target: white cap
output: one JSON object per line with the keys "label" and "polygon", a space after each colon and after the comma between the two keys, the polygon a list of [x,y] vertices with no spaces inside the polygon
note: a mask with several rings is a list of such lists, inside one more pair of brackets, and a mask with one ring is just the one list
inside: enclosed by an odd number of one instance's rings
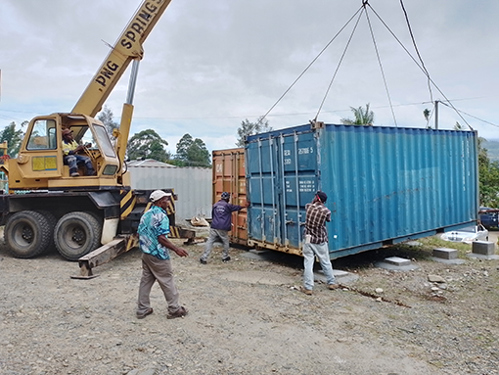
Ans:
{"label": "white cap", "polygon": [[153,203],[158,201],[164,197],[171,195],[161,190],[156,190],[152,192],[150,196],[150,201],[153,202]]}

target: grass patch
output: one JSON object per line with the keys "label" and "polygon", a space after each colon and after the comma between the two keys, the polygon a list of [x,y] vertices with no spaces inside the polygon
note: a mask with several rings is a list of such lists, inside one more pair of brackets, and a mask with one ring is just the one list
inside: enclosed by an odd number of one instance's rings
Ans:
{"label": "grass patch", "polygon": [[423,245],[425,247],[431,249],[432,252],[434,248],[448,248],[458,250],[458,258],[462,258],[466,257],[466,254],[471,252],[472,246],[473,245],[459,242],[455,242],[445,241],[441,239],[436,236],[428,237],[419,240]]}
{"label": "grass patch", "polygon": [[421,238],[415,241],[421,245],[409,245],[406,243],[397,244],[378,249],[367,251],[341,258],[336,259],[332,262],[336,267],[347,269],[355,269],[359,270],[373,267],[374,263],[383,260],[384,258],[394,256],[422,261],[429,260],[433,257],[433,250],[436,248],[449,248],[458,250],[458,258],[466,258],[466,254],[471,253],[471,245],[463,243],[445,241],[436,236]]}

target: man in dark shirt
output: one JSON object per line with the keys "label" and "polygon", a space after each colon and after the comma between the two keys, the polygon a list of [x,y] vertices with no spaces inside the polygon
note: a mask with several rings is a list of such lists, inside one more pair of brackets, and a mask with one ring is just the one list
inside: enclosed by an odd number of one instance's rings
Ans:
{"label": "man in dark shirt", "polygon": [[328,288],[332,290],[337,288],[332,266],[329,255],[328,240],[328,235],[325,223],[331,221],[331,211],[323,205],[327,199],[326,193],[318,190],[312,202],[305,206],[306,213],[305,234],[305,239],[302,252],[304,257],[304,269],[303,282],[304,286],[300,290],[307,295],[312,295],[314,283],[313,267],[316,255],[319,260],[322,268],[327,280]]}
{"label": "man in dark shirt", "polygon": [[231,229],[231,222],[232,212],[241,210],[243,207],[239,205],[234,205],[229,203],[230,197],[230,193],[224,191],[221,196],[221,200],[214,204],[212,210],[212,220],[209,238],[207,242],[205,250],[200,259],[200,263],[207,264],[207,260],[212,250],[213,244],[219,238],[223,244],[222,261],[226,262],[230,261],[229,250],[229,238],[228,233]]}

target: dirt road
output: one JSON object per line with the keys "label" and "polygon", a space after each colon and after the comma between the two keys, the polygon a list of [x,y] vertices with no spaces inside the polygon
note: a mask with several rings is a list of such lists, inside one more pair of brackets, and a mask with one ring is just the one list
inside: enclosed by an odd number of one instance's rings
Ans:
{"label": "dirt road", "polygon": [[[497,374],[499,325],[497,318],[499,277],[497,261],[466,260],[462,265],[447,265],[428,260],[428,249],[380,251],[334,262],[335,266],[359,277],[344,290],[328,291],[323,284],[317,284],[312,297],[296,291],[301,282],[301,258],[270,252],[258,256],[245,250],[231,249],[232,262],[220,262],[220,249],[216,248],[208,266],[198,262],[202,246],[189,246],[189,258],[174,258],[173,262],[182,303],[191,311],[184,319],[167,320],[165,301],[158,286],[153,287],[152,298],[154,313],[142,320],[135,319],[136,298],[140,276],[140,253],[133,251],[95,269],[99,277],[86,281],[70,279],[70,275],[77,273],[77,264],[62,260],[56,253],[30,260],[13,259],[0,247],[0,374],[128,374],[132,375],[175,374],[428,374]],[[401,273],[373,267],[373,262],[392,254],[410,256],[419,269]],[[428,281],[428,275],[440,275],[445,282],[433,283]]]}

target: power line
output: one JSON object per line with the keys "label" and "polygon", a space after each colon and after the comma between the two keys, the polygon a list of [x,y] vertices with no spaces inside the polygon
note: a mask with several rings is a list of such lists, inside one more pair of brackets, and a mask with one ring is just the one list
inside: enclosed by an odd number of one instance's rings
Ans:
{"label": "power line", "polygon": [[[499,125],[495,124],[485,120],[479,118],[475,116],[460,110],[456,110],[468,116],[483,122],[496,127],[499,127]],[[450,107],[449,105],[444,102],[439,102],[442,104],[448,107]]]}

